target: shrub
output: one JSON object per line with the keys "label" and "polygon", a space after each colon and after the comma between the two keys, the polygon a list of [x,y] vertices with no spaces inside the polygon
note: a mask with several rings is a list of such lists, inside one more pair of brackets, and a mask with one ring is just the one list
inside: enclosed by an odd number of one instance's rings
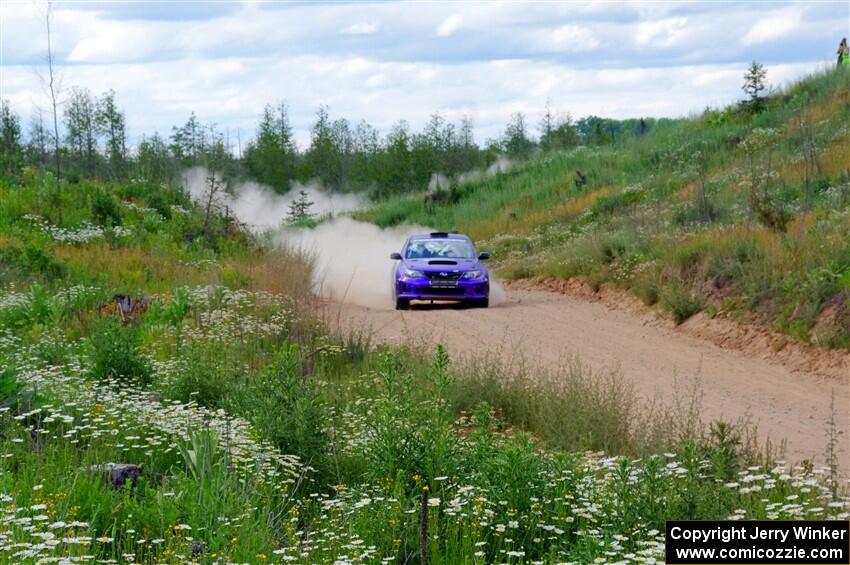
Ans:
{"label": "shrub", "polygon": [[590,214],[594,217],[611,214],[618,211],[629,207],[642,201],[646,194],[643,190],[626,188],[623,192],[601,197],[590,207]]}
{"label": "shrub", "polygon": [[645,305],[650,306],[656,304],[659,300],[660,283],[658,275],[655,271],[645,271],[637,275],[632,285],[633,292],[635,292]]}
{"label": "shrub", "polygon": [[414,383],[413,373],[403,366],[400,358],[394,353],[385,353],[378,373],[382,391],[373,411],[374,415],[369,425],[368,435],[370,439],[366,447],[366,456],[370,463],[371,476],[376,479],[397,481],[398,486],[408,489],[416,487],[418,478],[431,483],[437,476],[452,476],[457,469],[457,437],[453,429],[454,419],[450,394],[453,379],[448,370],[449,359],[444,347],[438,346],[428,374],[418,373],[421,381]]}
{"label": "shrub", "polygon": [[24,246],[21,264],[25,266],[32,272],[42,275],[48,278],[63,278],[66,274],[67,270],[64,264],[55,258],[46,250],[33,244],[29,243]]}
{"label": "shrub", "polygon": [[140,335],[138,329],[131,325],[124,325],[112,318],[101,321],[95,329],[90,339],[91,353],[91,369],[90,374],[93,378],[122,380],[127,379],[137,379],[143,384],[149,384],[151,377],[151,369],[147,359],[139,352]]}
{"label": "shrub", "polygon": [[236,380],[237,374],[221,364],[217,359],[213,359],[209,352],[200,351],[192,349],[184,358],[185,362],[181,370],[163,388],[166,397],[184,402],[193,400],[202,406],[210,408],[220,408],[225,406],[230,386]]}
{"label": "shrub", "polygon": [[40,246],[30,242],[21,247],[12,245],[4,248],[0,248],[0,278],[12,278],[16,275],[27,277],[34,276],[49,279],[60,279],[66,276],[67,270],[65,264],[53,257],[47,250]]}
{"label": "shrub", "polygon": [[503,277],[510,280],[514,280],[530,278],[535,275],[534,269],[527,259],[523,259],[523,260],[512,262],[500,270]]}
{"label": "shrub", "polygon": [[7,364],[6,359],[0,356],[0,387],[0,407],[6,408],[9,407],[15,407],[20,403],[24,390],[17,379],[15,369],[11,365]]}
{"label": "shrub", "polygon": [[171,209],[162,193],[157,191],[149,195],[147,199],[148,205],[151,208],[155,210],[167,220],[171,218]]}
{"label": "shrub", "polygon": [[51,303],[50,297],[44,287],[38,284],[33,284],[30,289],[28,318],[31,323],[35,323],[44,324],[59,317],[59,313],[56,311]]}
{"label": "shrub", "polygon": [[92,197],[91,208],[92,219],[101,226],[110,226],[121,225],[122,221],[120,210],[117,202],[113,196],[104,189],[97,189]]}
{"label": "shrub", "polygon": [[659,296],[659,300],[662,306],[673,316],[674,320],[677,325],[682,323],[702,309],[702,303],[700,299],[688,290],[680,280],[675,280],[663,287]]}
{"label": "shrub", "polygon": [[712,223],[721,218],[723,211],[709,201],[704,201],[700,200],[695,203],[683,206],[676,209],[672,217],[672,221],[675,225],[684,226],[694,224]]}
{"label": "shrub", "polygon": [[776,199],[764,194],[753,198],[753,207],[760,222],[768,228],[777,232],[785,232],[789,223],[793,218],[793,214],[787,209]]}
{"label": "shrub", "polygon": [[320,403],[318,390],[314,383],[302,374],[302,369],[298,346],[291,344],[284,344],[275,362],[261,374],[255,382],[240,390],[240,394],[235,402],[242,413],[249,414],[252,422],[265,437],[283,452],[297,455],[307,464],[322,471],[327,465],[330,441],[325,429],[327,417]]}
{"label": "shrub", "polygon": [[23,327],[35,324],[45,325],[58,323],[64,311],[60,303],[53,301],[45,289],[39,283],[35,283],[31,286],[28,294],[18,294],[19,300],[12,304],[0,310],[0,325],[6,326],[10,328],[17,327]]}

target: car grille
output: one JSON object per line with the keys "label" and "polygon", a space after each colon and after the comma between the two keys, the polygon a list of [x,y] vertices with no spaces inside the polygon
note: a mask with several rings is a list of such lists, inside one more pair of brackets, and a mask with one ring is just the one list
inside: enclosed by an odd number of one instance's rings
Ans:
{"label": "car grille", "polygon": [[462,273],[452,273],[450,272],[445,275],[442,275],[441,272],[425,272],[426,277],[427,277],[433,281],[457,281],[462,275]]}
{"label": "car grille", "polygon": [[427,290],[427,295],[446,295],[444,296],[460,295],[464,294],[465,290],[461,287],[448,287],[444,288],[436,287],[432,287]]}

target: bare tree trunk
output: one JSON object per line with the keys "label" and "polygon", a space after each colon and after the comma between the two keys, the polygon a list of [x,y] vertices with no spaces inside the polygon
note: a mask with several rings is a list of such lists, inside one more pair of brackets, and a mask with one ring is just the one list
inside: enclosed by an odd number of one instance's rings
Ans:
{"label": "bare tree trunk", "polygon": [[60,143],[58,125],[58,112],[57,89],[56,80],[54,70],[54,60],[52,48],[51,31],[52,2],[48,1],[45,16],[45,22],[47,37],[47,53],[48,73],[49,79],[48,84],[53,114],[54,144],[55,170],[55,193],[54,198],[58,216],[58,221],[61,226],[62,220],[61,191],[61,166]]}

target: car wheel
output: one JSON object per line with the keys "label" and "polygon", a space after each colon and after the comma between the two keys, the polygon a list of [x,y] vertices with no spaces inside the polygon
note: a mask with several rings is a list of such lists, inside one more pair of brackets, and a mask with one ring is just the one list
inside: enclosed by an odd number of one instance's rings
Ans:
{"label": "car wheel", "polygon": [[477,301],[476,300],[476,305],[480,308],[488,308],[489,306],[489,298],[485,298]]}
{"label": "car wheel", "polygon": [[410,305],[410,303],[409,299],[397,298],[396,301],[395,308],[398,310],[408,310]]}

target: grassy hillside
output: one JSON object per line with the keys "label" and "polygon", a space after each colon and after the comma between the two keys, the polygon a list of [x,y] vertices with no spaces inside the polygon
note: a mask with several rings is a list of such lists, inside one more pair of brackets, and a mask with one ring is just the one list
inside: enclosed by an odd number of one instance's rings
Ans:
{"label": "grassy hillside", "polygon": [[[361,217],[383,226],[409,222],[466,231],[495,255],[499,272],[507,278],[585,276],[594,286],[607,282],[635,291],[647,304],[659,303],[679,323],[698,311],[735,316],[756,314],[760,319],[798,338],[837,347],[850,347],[850,142],[850,74],[842,69],[813,76],[771,96],[757,114],[738,106],[708,111],[692,119],[660,122],[649,135],[623,139],[615,145],[588,147],[545,155],[521,165],[511,173],[455,185],[435,202],[427,202],[423,194],[384,201]],[[586,186],[577,186],[578,170],[587,178]]]}
{"label": "grassy hillside", "polygon": [[[663,559],[664,521],[670,518],[848,518],[850,500],[838,479],[833,451],[826,449],[827,468],[774,465],[769,453],[753,445],[747,429],[717,422],[703,428],[694,412],[657,407],[649,412],[616,374],[592,374],[577,363],[549,377],[521,368],[508,370],[482,360],[452,361],[441,347],[435,352],[371,346],[367,335],[329,333],[310,293],[311,263],[302,255],[266,246],[228,218],[196,206],[178,188],[138,182],[115,184],[76,183],[65,186],[60,209],[51,200],[53,181],[48,171],[28,169],[0,183],[0,563],[38,563],[100,560],[120,563],[415,562],[426,552],[428,563],[641,562]],[[542,179],[550,166],[538,162],[518,176],[492,180],[515,188],[536,170]],[[566,175],[578,153],[551,157]],[[591,193],[630,194],[614,188],[591,187]],[[599,152],[598,175],[614,152]],[[466,209],[478,196],[467,196],[457,210]],[[515,241],[533,240],[531,226]],[[506,240],[500,250],[523,248]],[[550,186],[567,182],[551,173]],[[522,222],[507,215],[509,227]]]}

